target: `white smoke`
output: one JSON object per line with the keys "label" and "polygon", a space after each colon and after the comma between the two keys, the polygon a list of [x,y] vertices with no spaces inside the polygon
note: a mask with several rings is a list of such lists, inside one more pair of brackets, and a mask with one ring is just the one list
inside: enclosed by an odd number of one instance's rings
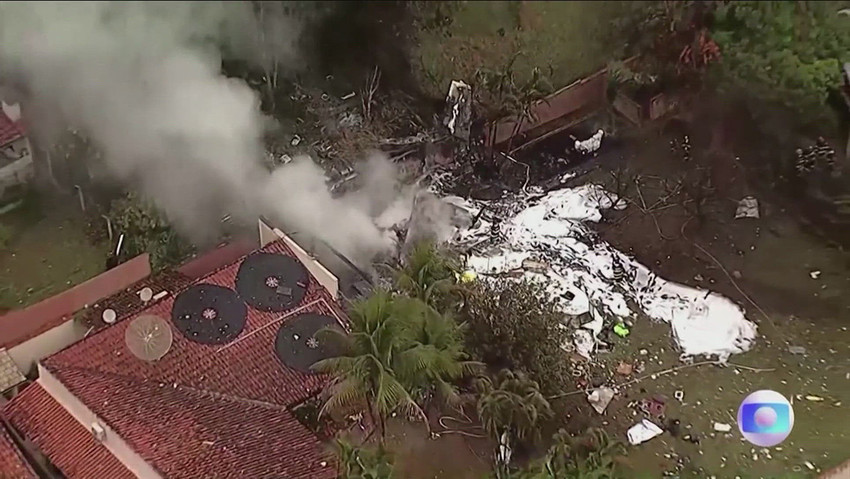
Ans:
{"label": "white smoke", "polygon": [[30,121],[34,125],[56,123],[79,129],[101,149],[110,174],[152,199],[183,234],[210,233],[224,213],[247,219],[264,213],[300,232],[326,240],[347,255],[363,260],[392,248],[392,239],[372,220],[396,200],[398,189],[394,170],[379,159],[372,159],[365,169],[366,189],[341,200],[331,198],[322,171],[304,157],[269,174],[262,163],[265,118],[260,113],[257,96],[246,84],[220,75],[221,47],[237,53],[274,45],[272,54],[251,55],[265,64],[273,56],[285,69],[298,61],[294,46],[300,32],[297,23],[279,15],[272,25],[266,15],[259,24],[249,2],[0,2],[0,76],[22,83],[33,111],[43,113]]}

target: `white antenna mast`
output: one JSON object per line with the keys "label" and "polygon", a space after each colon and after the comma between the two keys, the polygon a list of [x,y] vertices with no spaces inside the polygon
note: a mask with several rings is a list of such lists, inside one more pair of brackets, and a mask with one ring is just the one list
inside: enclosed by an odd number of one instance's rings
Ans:
{"label": "white antenna mast", "polygon": [[119,237],[118,243],[115,252],[115,256],[119,256],[123,243],[124,237],[124,233],[122,233]]}

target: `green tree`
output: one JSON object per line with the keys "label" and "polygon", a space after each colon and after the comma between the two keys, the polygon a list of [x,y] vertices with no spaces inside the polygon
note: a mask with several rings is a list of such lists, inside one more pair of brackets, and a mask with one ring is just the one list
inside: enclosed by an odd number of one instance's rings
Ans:
{"label": "green tree", "polygon": [[515,71],[515,63],[522,53],[517,50],[500,69],[481,68],[476,71],[475,78],[475,89],[476,103],[483,111],[483,115],[489,122],[489,140],[488,149],[492,155],[496,139],[498,120],[505,118],[512,118],[515,122],[508,140],[508,149],[526,121],[535,121],[533,107],[539,101],[543,100],[551,87],[540,69],[536,67],[532,69],[530,77],[527,81],[519,80]]}
{"label": "green tree", "polygon": [[455,384],[463,378],[474,375],[482,370],[483,364],[468,359],[463,347],[464,325],[458,325],[452,317],[438,312],[434,308],[421,306],[422,312],[413,317],[405,330],[406,348],[399,355],[398,374],[416,397],[429,396],[434,395],[438,400],[451,405],[457,405],[460,401]]}
{"label": "green tree", "polygon": [[505,369],[498,374],[494,382],[488,378],[481,378],[478,382],[478,387],[481,394],[477,404],[478,414],[483,426],[492,437],[497,438],[506,431],[512,440],[524,441],[529,440],[533,441],[539,438],[539,426],[542,422],[552,418],[553,414],[550,404],[539,388],[538,384],[523,373]]}
{"label": "green tree", "polygon": [[850,19],[836,13],[842,8],[847,6],[848,2],[765,2],[744,1],[720,3],[715,12],[713,36],[721,48],[723,59],[717,71],[722,87],[741,94],[755,115],[773,113],[761,105],[778,106],[791,113],[786,117],[798,124],[822,123],[831,119],[829,112],[825,105],[830,89],[838,88],[841,78],[840,64],[850,61]]}
{"label": "green tree", "polygon": [[438,309],[442,310],[441,306],[446,306],[447,295],[456,290],[456,276],[461,270],[455,258],[446,251],[440,249],[432,242],[423,242],[416,245],[406,257],[403,267],[396,272],[395,287],[401,292],[410,297],[417,298],[429,305]]}
{"label": "green tree", "polygon": [[528,441],[533,442],[539,438],[541,424],[554,416],[553,412],[547,399],[540,391],[537,383],[529,379],[522,372],[514,372],[506,369],[501,371],[496,378],[495,383],[488,378],[480,378],[477,384],[480,394],[477,404],[478,416],[484,428],[499,445],[499,452],[496,456],[496,465],[497,477],[507,475],[510,457],[503,452],[518,444]]}
{"label": "green tree", "polygon": [[427,423],[425,413],[415,399],[432,390],[448,400],[454,398],[452,382],[473,368],[473,363],[467,363],[460,347],[461,332],[451,319],[441,315],[418,299],[392,295],[384,291],[379,291],[369,298],[354,305],[350,313],[351,331],[347,334],[331,328],[326,333],[336,335],[344,346],[344,353],[340,356],[320,361],[314,365],[314,370],[334,375],[335,379],[329,389],[329,397],[321,412],[365,407],[370,417],[379,427],[382,440],[385,435],[385,420],[395,410],[418,415]]}
{"label": "green tree", "polygon": [[132,193],[112,202],[108,215],[116,235],[124,234],[121,256],[126,257],[132,257],[146,252],[150,254],[152,269],[158,270],[164,267],[177,264],[188,257],[193,251],[193,247],[179,236],[171,227],[166,220],[152,204]]}
{"label": "green tree", "polygon": [[562,347],[569,339],[569,332],[563,327],[564,315],[541,285],[524,281],[501,281],[497,282],[475,282],[467,288],[460,315],[465,324],[467,350],[473,357],[486,363],[492,367],[520,370],[528,374],[530,378],[538,382],[547,394],[560,392],[569,378],[566,358]]}
{"label": "green tree", "polygon": [[334,439],[333,448],[338,461],[338,479],[389,479],[393,477],[394,464],[392,456],[381,446],[370,448],[356,445],[344,439]]}

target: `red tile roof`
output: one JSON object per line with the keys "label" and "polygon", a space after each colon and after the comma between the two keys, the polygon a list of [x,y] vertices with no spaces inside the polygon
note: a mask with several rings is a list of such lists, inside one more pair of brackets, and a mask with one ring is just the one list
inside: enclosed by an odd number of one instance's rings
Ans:
{"label": "red tile roof", "polygon": [[[316,437],[288,412],[289,408],[317,394],[327,383],[328,377],[303,373],[283,366],[274,352],[274,340],[280,323],[300,313],[314,312],[332,315],[344,322],[344,314],[322,286],[312,278],[304,299],[297,307],[283,313],[267,313],[249,308],[245,327],[237,339],[223,346],[209,346],[190,341],[174,328],[172,349],[154,364],[139,360],[125,348],[124,335],[129,321],[121,320],[48,358],[42,362],[70,391],[124,438],[138,454],[169,478],[188,477],[285,477],[289,479],[335,477],[332,460]],[[199,281],[233,288],[240,262],[235,262],[212,273]],[[170,321],[170,311],[175,298],[172,294],[139,313],[158,315]],[[295,255],[279,240],[261,251]]]}
{"label": "red tile roof", "polygon": [[24,129],[20,121],[12,121],[0,108],[0,146],[3,146],[25,135]]}
{"label": "red tile roof", "polygon": [[13,426],[20,431],[39,448],[64,475],[70,479],[108,478],[113,479],[132,479],[136,477],[102,445],[91,434],[82,424],[75,419],[37,383],[33,383],[4,406],[4,412]]}
{"label": "red tile roof", "polygon": [[123,318],[141,311],[147,305],[141,299],[138,292],[145,287],[151,288],[154,295],[162,291],[167,291],[173,296],[184,289],[192,283],[192,279],[177,271],[166,270],[159,273],[140,280],[129,287],[95,303],[86,310],[84,318],[87,324],[99,329],[107,325],[102,320],[102,314],[105,309],[114,309],[117,318]]}
{"label": "red tile roof", "polygon": [[37,479],[38,477],[31,468],[22,454],[6,431],[2,424],[0,424],[0,478],[30,479]]}
{"label": "red tile roof", "polygon": [[256,249],[256,238],[240,238],[235,240],[204,253],[192,259],[181,265],[178,269],[179,273],[194,279],[203,277],[235,261]]}
{"label": "red tile roof", "polygon": [[212,393],[178,385],[105,374],[88,369],[56,368],[51,372],[83,402],[99,412],[99,417],[115,431],[166,478],[234,477],[260,478],[267,477],[332,479],[335,475],[331,457],[321,453],[326,449],[316,436],[304,426],[284,406],[247,400],[236,396]]}

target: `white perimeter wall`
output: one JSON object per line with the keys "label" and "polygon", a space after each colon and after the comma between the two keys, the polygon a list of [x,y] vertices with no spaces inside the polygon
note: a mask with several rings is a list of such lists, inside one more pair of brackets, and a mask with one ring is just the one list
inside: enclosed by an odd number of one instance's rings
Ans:
{"label": "white perimeter wall", "polygon": [[104,440],[100,443],[107,448],[123,465],[139,478],[146,479],[158,479],[162,477],[113,430],[80,401],[54,376],[39,363],[38,368],[39,378],[37,382],[87,430],[91,430],[92,424],[96,422],[105,430]]}

